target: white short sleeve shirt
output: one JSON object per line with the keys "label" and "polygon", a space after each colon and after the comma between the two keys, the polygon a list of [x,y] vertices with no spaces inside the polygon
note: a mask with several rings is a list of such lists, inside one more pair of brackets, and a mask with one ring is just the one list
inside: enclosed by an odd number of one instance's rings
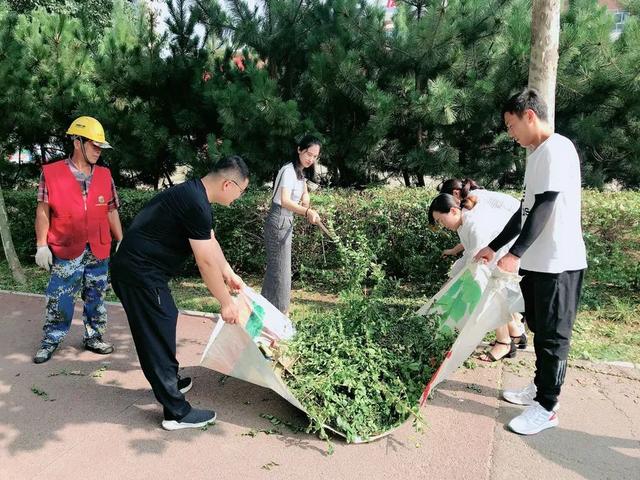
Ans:
{"label": "white short sleeve shirt", "polygon": [[505,193],[482,189],[469,191],[469,196],[475,196],[479,204],[483,206],[488,206],[494,209],[503,210],[510,214],[512,216],[516,211],[520,209],[520,201],[510,195]]}
{"label": "white short sleeve shirt", "polygon": [[581,185],[580,164],[577,152],[572,142],[567,138],[558,134],[553,134],[529,155],[525,172],[525,191],[522,210],[523,225],[535,201],[535,195],[550,191],[559,192],[554,208],[548,221],[542,232],[521,257],[521,268],[537,272],[558,273],[565,271],[580,270],[587,267],[585,244],[583,240],[581,222]]}
{"label": "white short sleeve shirt", "polygon": [[[505,194],[499,194],[510,198],[499,198],[500,204],[489,202],[489,195],[478,197],[478,203],[470,210],[463,209],[463,218],[462,223],[457,232],[464,249],[464,253],[459,263],[461,267],[470,263],[477,252],[499,234],[512,216],[520,207],[520,203],[516,199]],[[492,262],[487,266],[494,267],[500,257],[505,254],[515,241],[514,239],[497,252]]]}
{"label": "white short sleeve shirt", "polygon": [[276,190],[274,190],[273,202],[281,206],[281,192],[283,187],[289,190],[292,202],[297,204],[301,199],[304,192],[305,179],[298,180],[293,164],[294,163],[288,163],[281,168],[276,178],[275,186]]}

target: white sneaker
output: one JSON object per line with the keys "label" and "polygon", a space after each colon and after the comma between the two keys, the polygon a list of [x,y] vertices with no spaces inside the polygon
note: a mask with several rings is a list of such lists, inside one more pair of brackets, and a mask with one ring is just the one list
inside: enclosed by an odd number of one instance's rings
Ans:
{"label": "white sneaker", "polygon": [[537,391],[536,385],[533,382],[528,385],[522,389],[518,390],[504,390],[502,394],[503,399],[510,403],[519,405],[523,405],[528,406],[533,405],[537,403],[534,399],[535,399]]}
{"label": "white sneaker", "polygon": [[557,426],[559,422],[556,411],[548,411],[538,404],[530,406],[520,415],[512,419],[508,425],[513,432],[524,435],[530,435],[538,433],[543,430]]}

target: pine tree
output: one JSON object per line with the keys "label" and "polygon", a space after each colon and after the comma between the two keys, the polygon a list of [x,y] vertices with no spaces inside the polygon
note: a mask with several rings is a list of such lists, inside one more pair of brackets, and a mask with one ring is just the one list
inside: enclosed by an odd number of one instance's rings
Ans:
{"label": "pine tree", "polygon": [[[168,35],[159,36],[156,32],[155,23],[158,19],[143,6],[134,9],[122,2],[115,4],[111,27],[104,34],[96,64],[95,82],[99,93],[92,105],[92,110],[98,111],[115,149],[110,153],[112,172],[118,183],[126,185],[145,184],[158,188],[163,177],[172,173],[175,167],[175,161],[169,158],[170,126],[166,124],[170,115],[162,97],[167,94],[167,67],[162,55],[168,43]],[[177,91],[168,95],[166,104],[170,103],[171,96],[182,94]]]}
{"label": "pine tree", "polygon": [[[4,146],[13,147],[10,137],[14,134],[12,120],[14,108],[21,108],[19,104],[12,95],[19,89],[21,75],[13,68],[13,60],[21,54],[20,47],[15,40],[13,33],[17,20],[17,16],[0,6],[0,86],[6,87],[0,97],[0,110],[7,113],[0,118],[0,153]],[[17,283],[24,284],[26,280],[19,260],[14,247],[1,185],[0,183],[0,235],[3,246],[3,250],[14,279]]]}
{"label": "pine tree", "polygon": [[382,92],[374,90],[371,98],[372,120],[369,125],[380,139],[375,151],[382,169],[403,173],[407,184],[410,177],[415,175],[420,186],[424,175],[450,175],[465,171],[469,174],[479,170],[477,150],[489,145],[495,136],[496,122],[490,115],[495,109],[491,81],[487,78],[492,72],[492,63],[496,56],[494,46],[501,32],[502,10],[507,1],[448,1],[419,0],[401,4],[394,18],[395,28],[384,42],[388,57],[384,63],[386,70],[379,85]]}
{"label": "pine tree", "polygon": [[362,1],[354,0],[329,0],[315,5],[315,15],[317,26],[313,30],[312,44],[317,46],[309,55],[309,65],[301,80],[298,96],[302,114],[311,119],[325,141],[323,147],[323,162],[329,169],[332,184],[343,186],[364,186],[372,180],[376,169],[370,160],[370,154],[379,140],[365,128],[372,114],[367,104],[373,91],[377,91],[377,84],[381,73],[380,62],[384,61],[377,42],[382,36],[382,12]]}
{"label": "pine tree", "polygon": [[607,182],[617,178],[624,185],[632,188],[640,185],[640,145],[638,138],[640,119],[640,84],[636,76],[639,62],[640,30],[637,17],[631,17],[621,37],[614,41],[611,36],[613,17],[593,0],[576,0],[563,17],[558,74],[557,114],[556,129],[574,140],[584,165],[583,176],[587,184],[600,187]]}
{"label": "pine tree", "polygon": [[[221,133],[209,142],[209,152],[218,155],[216,144],[226,145],[225,151],[233,150],[246,156],[252,170],[259,180],[272,179],[279,168],[290,159],[296,136],[315,131],[311,119],[303,120],[301,115],[299,89],[301,78],[308,66],[308,56],[314,49],[310,44],[311,33],[317,25],[313,18],[314,2],[287,0],[263,1],[259,8],[251,9],[246,1],[228,0],[224,11],[216,0],[198,0],[196,10],[208,36],[220,38],[218,45],[224,47],[225,55],[217,60],[216,71],[223,70],[227,87],[219,86],[219,90],[209,89],[210,97],[220,103]],[[231,62],[241,62],[242,68],[235,68]]]}
{"label": "pine tree", "polygon": [[20,146],[31,148],[36,145],[40,146],[39,157],[45,157],[45,149],[51,146],[56,151],[62,148],[66,137],[64,133],[72,117],[86,98],[92,94],[92,86],[89,80],[93,65],[83,42],[80,22],[62,15],[50,14],[40,8],[29,15],[10,16],[8,20],[13,27],[13,36],[9,44],[12,53],[7,56],[8,63],[2,65],[12,72],[0,79],[4,87],[3,101],[9,105],[8,114],[3,120],[10,122],[10,134]]}

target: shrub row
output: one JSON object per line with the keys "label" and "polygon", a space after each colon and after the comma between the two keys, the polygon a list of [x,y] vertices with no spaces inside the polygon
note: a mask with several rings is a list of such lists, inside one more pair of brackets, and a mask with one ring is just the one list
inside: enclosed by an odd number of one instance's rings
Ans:
{"label": "shrub row", "polygon": [[[389,276],[424,287],[426,293],[433,292],[441,284],[451,260],[441,258],[441,251],[457,242],[456,235],[428,226],[427,207],[435,192],[424,189],[387,189],[377,188],[362,191],[332,190],[314,194],[311,199],[338,240],[334,242],[323,236],[320,230],[297,218],[294,232],[293,253],[293,271],[297,278],[314,287],[338,288],[353,280],[363,280],[382,271]],[[635,295],[640,283],[640,192],[605,193],[585,190],[583,200],[583,223],[589,258],[585,301],[597,301],[597,292],[612,292]],[[265,258],[262,240],[262,231],[268,205],[269,192],[253,190],[228,208],[212,206],[216,235],[231,264],[243,274],[263,275]],[[31,191],[4,191],[14,243],[22,262],[32,262],[35,249],[34,232],[35,192]],[[148,191],[120,190],[121,205],[120,214],[125,230],[139,210],[155,193]],[[198,274],[192,262],[185,266],[185,275]]]}

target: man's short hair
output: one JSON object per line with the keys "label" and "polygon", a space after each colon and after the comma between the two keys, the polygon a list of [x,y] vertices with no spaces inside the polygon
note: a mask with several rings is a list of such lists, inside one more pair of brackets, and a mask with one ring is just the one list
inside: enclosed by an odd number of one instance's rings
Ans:
{"label": "man's short hair", "polygon": [[525,111],[529,109],[536,113],[539,119],[546,122],[548,118],[548,112],[546,103],[538,91],[532,88],[525,88],[525,89],[511,97],[505,104],[502,111],[502,117],[506,113],[514,114],[521,118]]}
{"label": "man's short hair", "polygon": [[243,158],[238,155],[231,155],[222,158],[215,164],[210,172],[211,175],[215,175],[222,174],[226,176],[235,175],[239,181],[245,181],[249,176],[249,170]]}

